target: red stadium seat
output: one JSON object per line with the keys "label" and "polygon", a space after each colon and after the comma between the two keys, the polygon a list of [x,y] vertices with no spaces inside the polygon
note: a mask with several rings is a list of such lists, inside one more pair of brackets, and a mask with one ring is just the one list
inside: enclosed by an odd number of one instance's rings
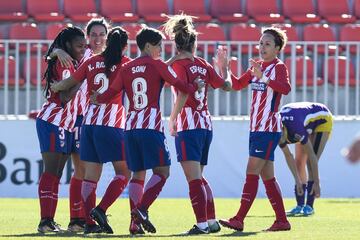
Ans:
{"label": "red stadium seat", "polygon": [[282,0],[283,12],[284,16],[290,19],[292,23],[319,23],[320,21],[320,17],[316,15],[315,8],[313,2],[313,0]]}
{"label": "red stadium seat", "polygon": [[358,18],[360,18],[360,0],[354,0],[354,9],[353,7],[354,11],[354,15]]}
{"label": "red stadium seat", "polygon": [[114,22],[134,22],[138,21],[139,17],[135,14],[134,13],[134,9],[132,5],[132,1],[130,0],[123,0],[119,1],[109,0],[100,0],[100,10],[101,14],[110,19]]}
{"label": "red stadium seat", "polygon": [[22,0],[11,0],[9,1],[4,0],[0,1],[0,21],[26,21],[28,17],[26,13],[25,15],[24,9],[22,5]]}
{"label": "red stadium seat", "polygon": [[55,23],[53,24],[47,24],[46,29],[46,39],[50,40],[54,40],[60,31],[67,26],[68,25],[66,25],[62,23]]}
{"label": "red stadium seat", "polygon": [[162,22],[166,20],[165,14],[166,15],[170,14],[169,13],[169,8],[167,0],[151,0],[153,1],[145,0],[137,0],[137,11],[140,17],[141,16],[147,22]]}
{"label": "red stadium seat", "polygon": [[210,5],[210,11],[211,15],[219,20],[219,21],[224,22],[246,22],[249,18],[243,14],[242,6],[241,5],[241,1],[237,0],[227,0],[225,4],[223,0],[211,0]]}
{"label": "red stadium seat", "polygon": [[[208,23],[210,24],[201,24],[197,26],[196,27],[196,31],[200,33],[199,34],[197,40],[200,41],[225,41],[226,39],[225,34],[222,28],[217,24],[213,23]],[[213,54],[215,50],[215,45],[213,44],[209,44],[208,47],[208,52],[209,54]],[[198,43],[198,50],[200,51],[204,51],[204,44]]]}
{"label": "red stadium seat", "polygon": [[193,0],[189,1],[179,0],[174,0],[173,2],[174,10],[174,14],[178,14],[182,12],[186,14],[198,17],[195,21],[198,22],[208,22],[211,20],[211,16],[206,13],[205,2],[204,0]]}
{"label": "red stadium seat", "polygon": [[[346,63],[348,59],[344,56],[340,56],[336,59],[335,57],[329,57],[328,62],[328,82],[335,85],[335,80],[336,76],[335,74],[336,62],[338,62],[338,85],[341,86],[345,86],[346,82],[345,83],[346,75]],[[350,59],[349,60],[349,86],[353,87],[354,86],[356,85],[355,70],[353,65]],[[325,68],[325,63],[324,65],[324,70]]]}
{"label": "red stadium seat", "polygon": [[[127,31],[129,36],[129,40],[136,40],[136,36],[138,32],[138,31],[142,29],[142,25],[134,23],[132,24],[125,24],[121,26]],[[137,53],[138,49],[137,45],[136,44],[132,44],[130,50],[132,54],[133,54]]]}
{"label": "red stadium seat", "polygon": [[[296,72],[295,75],[296,81],[296,85],[297,87],[301,87],[303,86],[304,78],[305,76],[306,86],[310,87],[314,86],[314,74],[313,76],[314,70],[314,65],[310,57],[305,57],[301,56],[296,58],[295,63]],[[291,78],[292,71],[291,62],[292,58],[288,57],[285,61],[285,65],[287,66],[289,73],[289,77]],[[318,86],[323,84],[323,79],[317,76],[316,83]],[[305,62],[306,67],[306,71],[305,73],[304,64],[304,60]]]}
{"label": "red stadium seat", "polygon": [[[16,63],[14,57],[10,56],[9,55],[7,64],[8,68],[8,86],[12,87],[15,86],[15,75]],[[5,82],[4,76],[5,70],[5,58],[4,56],[0,56],[0,86],[3,86]],[[23,86],[25,82],[24,79],[19,77],[19,86]]]}
{"label": "red stadium seat", "polygon": [[[10,24],[9,39],[24,40],[35,40],[42,39],[40,31],[36,24],[32,23],[15,23],[11,25]],[[27,47],[26,48],[26,44],[20,44],[19,48],[20,52],[25,52]],[[39,45],[34,43],[33,45],[32,43],[31,50],[32,52],[37,51],[37,49]],[[10,45],[11,48],[15,48],[15,47],[14,43]],[[48,47],[43,46],[42,51],[46,49]]]}
{"label": "red stadium seat", "polygon": [[[286,31],[286,34],[289,42],[294,41],[299,41],[299,38],[295,27],[289,24],[286,24],[280,27],[280,28]],[[285,47],[284,52],[286,54],[291,54],[291,45],[289,44]],[[301,45],[297,45],[296,48],[296,53],[303,53],[303,49]]]}
{"label": "red stadium seat", "polygon": [[231,57],[230,60],[230,69],[233,74],[238,77],[243,73],[244,73],[244,70],[242,68],[241,62],[239,66],[238,58],[236,57]]}
{"label": "red stadium seat", "polygon": [[[306,25],[304,28],[303,37],[304,37],[303,41],[313,41],[321,43],[321,42],[334,41],[335,41],[335,36],[332,30],[329,26],[325,24],[326,25],[313,24],[315,25]],[[318,48],[318,53],[323,54],[325,51],[325,46],[323,45],[319,45]],[[329,52],[331,53],[335,52],[336,46],[329,46]],[[314,48],[313,46],[309,46],[308,48],[311,52]]]}
{"label": "red stadium seat", "polygon": [[[360,25],[358,24],[345,24],[347,25],[343,25],[340,30],[340,41],[351,41],[356,43],[360,42]],[[357,47],[355,46],[350,46],[350,51],[352,54],[356,54],[357,50],[356,51]],[[344,49],[346,48],[345,46]]]}
{"label": "red stadium seat", "polygon": [[326,19],[329,23],[352,23],[356,21],[356,18],[350,14],[349,8],[347,0],[338,0],[334,1],[322,0],[318,0],[318,9],[319,15]]}
{"label": "red stadium seat", "polygon": [[[233,25],[230,29],[230,40],[233,41],[254,41],[258,42],[261,36],[261,32],[260,28],[253,24],[249,26],[250,25],[244,24],[235,24],[237,25]],[[241,52],[243,53],[247,53],[249,52],[249,48],[247,43],[244,43],[241,47]],[[258,54],[257,44],[254,44],[252,48],[252,53],[253,55]],[[237,46],[233,46],[232,50],[237,50]]]}
{"label": "red stadium seat", "polygon": [[247,10],[247,14],[251,17],[256,21],[260,23],[280,23],[284,22],[284,17],[281,15],[277,6],[277,1],[275,0],[248,0],[250,1],[246,1]]}
{"label": "red stadium seat", "polygon": [[43,80],[43,77],[47,67],[47,64],[43,58],[40,59],[40,71],[39,80],[37,75],[38,61],[37,56],[31,56],[30,59],[30,71],[28,71],[27,72],[27,63],[26,59],[24,60],[23,65],[23,70],[22,75],[23,79],[26,79],[27,77],[27,73],[29,72],[30,74],[30,82],[32,86],[37,86],[38,81],[40,81],[42,86],[46,85],[45,84],[45,80]]}
{"label": "red stadium seat", "polygon": [[62,21],[64,20],[64,16],[60,11],[58,0],[45,0],[47,1],[41,0],[27,0],[27,13],[31,16],[37,21]]}
{"label": "red stadium seat", "polygon": [[63,0],[64,2],[64,11],[65,15],[69,17],[72,20],[76,22],[84,22],[88,21],[92,18],[94,17],[98,17],[95,2],[94,0]]}

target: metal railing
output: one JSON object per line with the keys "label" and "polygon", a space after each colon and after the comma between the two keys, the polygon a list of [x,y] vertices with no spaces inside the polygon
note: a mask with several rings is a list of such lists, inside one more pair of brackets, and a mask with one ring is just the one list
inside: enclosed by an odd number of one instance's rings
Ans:
{"label": "metal railing", "polygon": [[[334,115],[357,116],[360,110],[360,83],[359,79],[360,55],[360,43],[354,42],[289,42],[287,48],[278,57],[288,64],[292,91],[282,99],[282,104],[298,101],[308,101],[321,102],[329,106]],[[27,114],[32,110],[41,108],[44,101],[41,84],[43,56],[51,41],[45,40],[0,40],[0,115],[22,115]],[[240,91],[226,92],[217,89],[209,91],[208,102],[211,113],[215,116],[247,116],[250,112],[251,89],[247,88]],[[232,58],[232,72],[239,77],[248,67],[248,58],[258,58],[257,48],[257,42],[232,42],[198,41],[198,55],[206,59],[211,63],[214,51],[218,45],[224,45],[231,49],[228,56]],[[160,102],[162,110],[166,117],[170,114],[172,104],[171,91],[166,87],[162,93]],[[165,60],[176,53],[172,42],[164,41],[162,52],[162,56]],[[126,54],[134,58],[138,55],[139,51],[132,51],[135,41],[130,41]],[[312,67],[312,71],[308,74],[308,67]]]}

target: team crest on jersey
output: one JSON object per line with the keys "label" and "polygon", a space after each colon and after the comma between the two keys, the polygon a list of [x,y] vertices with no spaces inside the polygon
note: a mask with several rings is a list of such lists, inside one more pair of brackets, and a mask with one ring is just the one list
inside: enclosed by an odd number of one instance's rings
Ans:
{"label": "team crest on jersey", "polygon": [[177,75],[171,66],[168,66],[168,70],[172,75],[174,78],[177,78]]}
{"label": "team crest on jersey", "polygon": [[65,141],[61,140],[60,141],[60,147],[64,147],[65,145]]}
{"label": "team crest on jersey", "polygon": [[64,71],[63,69],[62,75],[62,79],[65,79],[71,76],[70,71],[71,70],[66,69]]}
{"label": "team crest on jersey", "polygon": [[251,89],[254,91],[265,91],[266,89],[266,84],[261,82],[252,82],[251,85]]}

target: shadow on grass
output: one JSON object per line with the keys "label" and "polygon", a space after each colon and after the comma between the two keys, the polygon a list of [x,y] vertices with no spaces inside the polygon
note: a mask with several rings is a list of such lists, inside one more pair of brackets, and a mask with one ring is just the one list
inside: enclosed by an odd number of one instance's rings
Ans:
{"label": "shadow on grass", "polygon": [[325,200],[325,202],[333,204],[337,204],[348,203],[356,204],[360,204],[360,200],[358,199],[352,199],[354,200],[349,199],[347,200]]}
{"label": "shadow on grass", "polygon": [[235,231],[233,232],[228,234],[224,234],[217,236],[220,237],[240,237],[244,236],[243,237],[255,235],[259,233],[260,232],[243,232]]}

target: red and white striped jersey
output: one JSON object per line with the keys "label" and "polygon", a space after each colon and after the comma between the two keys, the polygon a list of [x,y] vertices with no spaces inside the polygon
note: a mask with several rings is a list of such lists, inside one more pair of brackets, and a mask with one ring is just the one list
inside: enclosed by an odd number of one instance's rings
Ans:
{"label": "red and white striped jersey", "polygon": [[280,60],[277,58],[270,62],[260,62],[262,70],[266,77],[270,78],[269,84],[262,83],[257,78],[252,76],[250,70],[247,71],[238,79],[232,74],[233,89],[239,90],[251,84],[252,90],[252,95],[250,119],[250,132],[281,132],[281,121],[279,113],[279,106],[282,95],[286,95],[290,92],[291,88],[289,80],[288,71],[286,65]]}
{"label": "red and white striped jersey", "polygon": [[197,88],[191,82],[190,84],[180,81],[171,66],[167,66],[162,60],[155,60],[148,56],[141,56],[123,65],[121,70],[117,79],[122,79],[121,83],[122,83],[129,100],[129,110],[126,122],[125,130],[138,129],[151,129],[163,132],[164,128],[161,118],[162,115],[160,110],[159,103],[160,94],[165,81],[174,86],[187,93],[194,93]]}
{"label": "red and white striped jersey", "polygon": [[[197,91],[193,94],[189,94],[186,102],[180,113],[177,118],[177,131],[190,130],[199,128],[204,129],[212,130],[211,116],[208,110],[207,100],[207,96],[209,85],[213,88],[219,88],[223,86],[225,82],[216,72],[214,68],[205,60],[196,56],[193,61],[189,59],[184,59],[175,61],[172,65],[173,68],[180,80],[192,83],[198,76],[205,81],[205,85],[200,92]],[[173,87],[174,98],[175,100],[178,93],[177,89]]]}
{"label": "red and white striped jersey", "polygon": [[[51,123],[57,126],[64,128],[65,130],[72,131],[76,120],[76,116],[77,110],[78,99],[74,99],[70,101],[63,107],[59,96],[59,93],[55,93],[49,89],[50,94],[47,98],[47,102],[45,102],[40,111],[37,117],[43,120]],[[56,63],[54,70],[54,80],[64,79],[70,77],[75,70],[73,65],[69,68],[63,68],[58,60]]]}
{"label": "red and white striped jersey", "polygon": [[[131,60],[123,55],[121,62],[113,66],[108,78],[105,73],[105,68],[104,59],[102,55],[97,55],[85,61],[73,75],[74,80],[81,82],[86,79],[87,83],[87,94],[93,93],[91,91],[96,91],[102,94],[109,90],[109,88],[114,81],[118,71],[121,69],[121,65]],[[123,100],[124,96],[123,91],[121,91],[113,97],[107,102],[98,105],[90,104],[84,116],[84,120],[83,124],[88,125],[98,125],[121,128],[125,128],[125,109],[123,106]]]}

